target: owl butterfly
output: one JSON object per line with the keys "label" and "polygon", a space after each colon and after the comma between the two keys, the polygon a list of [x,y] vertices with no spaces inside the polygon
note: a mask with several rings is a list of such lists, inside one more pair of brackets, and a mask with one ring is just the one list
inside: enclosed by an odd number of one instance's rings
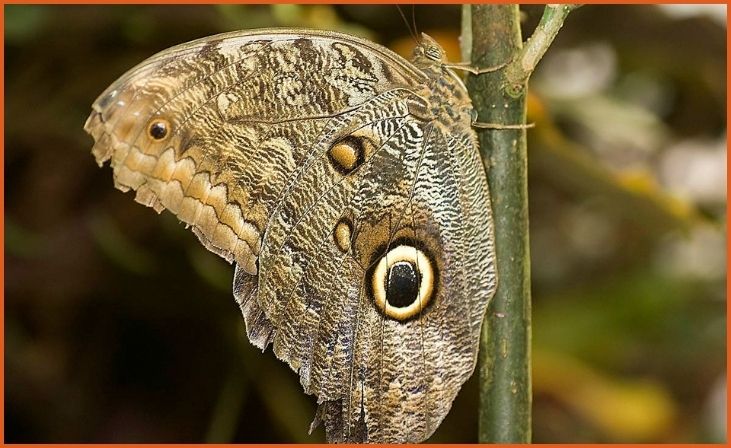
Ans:
{"label": "owl butterfly", "polygon": [[462,384],[474,371],[482,319],[497,282],[488,187],[471,123],[473,109],[463,83],[446,65],[444,50],[426,34],[415,48],[411,62],[372,42],[334,32],[270,29],[221,34],[171,48],[141,63],[112,84],[95,102],[85,128],[95,139],[93,154],[100,165],[111,159],[116,188],[136,191],[135,200],[158,211],[167,209],[189,226],[207,248],[235,264],[234,295],[242,311],[249,340],[262,350],[271,344],[275,355],[298,373],[304,392],[317,396],[318,408],[313,426],[324,422],[328,441],[363,442],[418,442],[427,439],[443,420]]}

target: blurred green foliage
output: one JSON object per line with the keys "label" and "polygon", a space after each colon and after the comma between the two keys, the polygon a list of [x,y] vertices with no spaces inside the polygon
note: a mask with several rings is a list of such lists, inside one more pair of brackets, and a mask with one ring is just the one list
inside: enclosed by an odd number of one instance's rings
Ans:
{"label": "blurred green foliage", "polygon": [[[322,429],[306,434],[316,406],[301,390],[296,375],[269,352],[259,354],[246,340],[238,309],[231,296],[232,267],[200,246],[196,238],[166,212],[159,216],[112,187],[110,168],[98,169],[90,155],[91,139],[81,130],[93,100],[107,85],[139,61],[174,44],[232,29],[278,26],[334,29],[364,36],[406,53],[413,43],[396,7],[376,5],[74,6],[5,5],[5,182],[6,442],[322,442]],[[529,132],[531,236],[534,309],[534,441],[539,442],[725,442],[726,314],[725,216],[726,204],[726,21],[652,6],[586,6],[572,14],[533,79],[529,113],[537,128]],[[476,384],[470,379],[432,441],[471,442],[476,441]],[[460,10],[455,6],[417,6],[415,13],[417,27],[437,37],[452,56],[456,54]],[[524,33],[527,37],[541,15],[540,7],[525,7]]]}

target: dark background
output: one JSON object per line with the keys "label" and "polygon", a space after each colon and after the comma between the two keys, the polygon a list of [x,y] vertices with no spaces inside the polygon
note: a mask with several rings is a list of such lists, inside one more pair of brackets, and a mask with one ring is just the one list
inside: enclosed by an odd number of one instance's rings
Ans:
{"label": "dark background", "polygon": [[[295,374],[268,352],[260,354],[245,339],[243,323],[231,293],[232,267],[208,251],[170,213],[157,214],[113,188],[110,168],[98,169],[90,152],[92,141],[81,129],[95,97],[124,71],[161,49],[196,38],[233,29],[272,26],[328,28],[363,35],[408,55],[413,43],[395,6],[5,6],[5,438],[9,442],[322,442],[323,430],[306,435],[315,410],[313,400],[302,393]],[[534,441],[540,442],[725,442],[726,402],[726,38],[725,5],[712,10],[647,6],[586,6],[572,13],[532,82],[529,119],[537,124],[529,133],[533,321]],[[477,386],[474,378],[466,384],[432,441],[476,442]],[[415,25],[439,40],[457,62],[460,7],[420,6],[415,11]],[[524,33],[530,32],[540,18],[541,8],[524,7]]]}

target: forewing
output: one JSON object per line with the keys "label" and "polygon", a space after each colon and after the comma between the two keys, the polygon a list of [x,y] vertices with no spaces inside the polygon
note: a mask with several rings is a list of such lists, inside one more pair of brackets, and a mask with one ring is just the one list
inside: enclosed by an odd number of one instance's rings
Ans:
{"label": "forewing", "polygon": [[[85,128],[96,140],[93,152],[99,164],[111,159],[116,187],[137,190],[136,200],[157,210],[168,209],[192,227],[205,246],[254,275],[264,232],[273,209],[309,158],[334,117],[353,111],[383,92],[412,84],[417,74],[396,63],[398,57],[372,43],[373,51],[362,40],[328,33],[304,32],[295,34],[280,30],[265,30],[252,33],[243,32],[211,37],[167,50],[138,65],[109,87],[96,101]],[[168,124],[169,132],[160,141],[150,136],[150,127],[160,122]]]}

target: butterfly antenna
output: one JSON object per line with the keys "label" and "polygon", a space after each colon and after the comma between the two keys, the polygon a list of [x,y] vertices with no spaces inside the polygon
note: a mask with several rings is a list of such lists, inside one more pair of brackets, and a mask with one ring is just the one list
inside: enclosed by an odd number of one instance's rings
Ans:
{"label": "butterfly antenna", "polygon": [[417,38],[420,36],[415,18],[415,4],[412,4],[412,12],[411,16],[414,33]]}
{"label": "butterfly antenna", "polygon": [[396,6],[406,26],[409,31],[409,33],[413,40],[418,44],[418,40],[417,36],[409,23],[409,22],[399,4],[394,5]]}

